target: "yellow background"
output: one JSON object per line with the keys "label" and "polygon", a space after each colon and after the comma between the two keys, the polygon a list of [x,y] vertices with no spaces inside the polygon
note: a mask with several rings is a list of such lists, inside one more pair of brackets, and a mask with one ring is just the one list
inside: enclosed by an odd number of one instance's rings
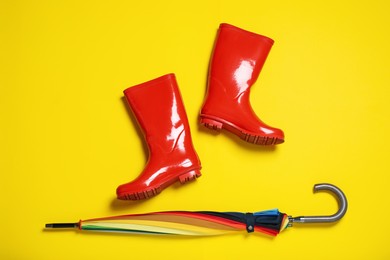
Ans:
{"label": "yellow background", "polygon": [[[247,257],[254,259],[390,259],[388,217],[390,213],[389,200],[390,64],[389,1],[192,1],[4,1],[0,3],[0,183],[1,207],[0,258],[5,259],[243,259]],[[122,92],[125,88],[171,72],[176,74],[190,123],[194,144],[203,164],[202,177],[190,184],[172,186],[153,199],[133,203],[114,199],[117,185],[134,179],[142,169],[146,159],[144,143],[123,99]],[[251,94],[252,106],[263,121],[285,131],[287,142],[274,148],[260,147],[248,144],[228,133],[216,134],[198,125],[198,114],[204,97],[208,63],[218,27],[222,21],[274,38],[275,43],[262,72]],[[291,215],[331,214],[337,210],[337,202],[327,193],[312,194],[312,185],[321,182],[328,182],[339,186],[349,198],[349,209],[344,218],[335,225],[297,225],[274,238],[247,233],[207,238],[197,238],[112,235],[70,231],[47,232],[43,224],[123,214],[165,210],[259,211],[276,207]]]}

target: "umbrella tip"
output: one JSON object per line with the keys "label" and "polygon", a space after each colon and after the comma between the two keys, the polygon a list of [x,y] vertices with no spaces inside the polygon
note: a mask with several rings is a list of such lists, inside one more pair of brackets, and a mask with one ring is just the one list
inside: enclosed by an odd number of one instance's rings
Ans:
{"label": "umbrella tip", "polygon": [[45,228],[49,229],[56,228],[77,228],[79,227],[79,223],[47,223],[49,224],[45,224]]}

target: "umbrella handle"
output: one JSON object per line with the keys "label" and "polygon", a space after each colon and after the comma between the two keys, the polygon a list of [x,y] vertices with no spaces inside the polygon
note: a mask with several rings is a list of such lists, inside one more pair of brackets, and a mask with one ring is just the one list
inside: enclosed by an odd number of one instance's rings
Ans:
{"label": "umbrella handle", "polygon": [[314,193],[318,191],[328,191],[334,195],[335,195],[338,201],[339,207],[338,211],[334,214],[333,215],[319,216],[305,216],[293,217],[289,216],[290,225],[291,224],[295,222],[298,223],[325,223],[334,222],[340,220],[345,214],[347,210],[348,203],[347,202],[346,196],[344,194],[341,189],[340,189],[334,185],[326,183],[320,183],[322,184],[318,184],[314,185],[313,193],[314,191]]}

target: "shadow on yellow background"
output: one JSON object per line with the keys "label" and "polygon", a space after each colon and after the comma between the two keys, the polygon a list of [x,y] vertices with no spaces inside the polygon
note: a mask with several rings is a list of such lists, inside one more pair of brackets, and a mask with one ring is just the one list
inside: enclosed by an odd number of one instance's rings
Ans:
{"label": "shadow on yellow background", "polygon": [[[389,5],[387,1],[328,2],[314,3],[306,1],[199,1],[190,3],[185,1],[104,1],[1,1],[0,6],[0,155],[2,222],[0,253],[2,259],[112,259],[120,258],[205,259],[243,259],[249,257],[260,259],[389,259],[388,235],[390,228],[385,219],[390,212],[388,206],[390,109],[389,105],[390,67]],[[203,164],[202,177],[187,185],[173,185],[154,198],[140,202],[117,201],[114,196],[117,185],[136,178],[146,162],[146,148],[139,129],[122,98],[125,88],[171,72],[175,72],[190,123],[194,145]],[[198,125],[198,114],[204,98],[208,63],[218,27],[222,21],[274,38],[275,43],[260,76],[251,93],[251,101],[255,111],[266,123],[284,129],[286,142],[274,148],[253,146],[226,132],[215,133]],[[312,186],[320,181],[335,184],[345,192],[349,202],[348,212],[340,222],[330,225],[298,225],[283,232],[276,239],[260,234],[241,234],[203,238],[192,238],[104,234],[70,231],[43,231],[44,224],[51,222],[73,222],[82,219],[132,213],[168,210],[258,211],[278,207],[280,211],[293,215],[331,214],[337,210],[337,203],[328,193],[311,194]]]}

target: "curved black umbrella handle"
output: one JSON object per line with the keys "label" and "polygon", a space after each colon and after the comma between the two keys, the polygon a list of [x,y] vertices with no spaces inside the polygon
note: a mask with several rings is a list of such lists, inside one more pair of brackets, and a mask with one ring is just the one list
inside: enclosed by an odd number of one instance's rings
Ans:
{"label": "curved black umbrella handle", "polygon": [[289,220],[291,224],[295,222],[300,223],[325,223],[334,222],[340,220],[345,214],[347,210],[348,203],[346,197],[342,191],[337,187],[331,184],[326,183],[322,183],[320,184],[316,184],[314,187],[314,192],[321,191],[329,191],[337,197],[339,205],[339,209],[338,210],[335,214],[331,215],[323,216],[305,216],[293,217],[289,217]]}

